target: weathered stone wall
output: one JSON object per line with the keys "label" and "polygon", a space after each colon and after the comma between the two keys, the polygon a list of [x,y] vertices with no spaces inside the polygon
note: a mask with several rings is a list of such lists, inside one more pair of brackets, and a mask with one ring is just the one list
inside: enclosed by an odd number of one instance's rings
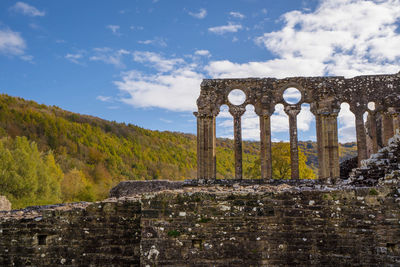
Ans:
{"label": "weathered stone wall", "polygon": [[22,211],[0,212],[0,266],[120,266],[139,265],[140,253],[140,202],[126,200],[122,202],[108,202],[89,204],[62,205],[57,207],[45,207],[37,210],[29,209]]}
{"label": "weathered stone wall", "polygon": [[400,264],[400,216],[399,201],[391,190],[365,188],[363,189],[334,191],[312,190],[295,190],[259,193],[254,192],[220,193],[188,193],[180,194],[162,193],[143,202],[142,224],[141,265],[178,266],[284,266],[288,265],[307,266],[379,266]]}
{"label": "weathered stone wall", "polygon": [[321,184],[309,185],[239,185],[228,186],[219,185],[186,187],[154,193],[91,204],[86,203],[43,208],[39,210],[16,211],[0,213],[0,266],[24,265],[45,266],[253,266],[299,265],[306,266],[394,266],[400,264],[400,193],[397,185],[392,184],[377,188],[327,187]]}

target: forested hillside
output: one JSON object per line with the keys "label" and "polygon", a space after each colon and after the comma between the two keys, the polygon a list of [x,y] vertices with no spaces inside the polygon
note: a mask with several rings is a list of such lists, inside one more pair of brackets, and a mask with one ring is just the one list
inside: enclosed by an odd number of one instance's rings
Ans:
{"label": "forested hillside", "polygon": [[[35,102],[0,94],[0,195],[4,194],[12,200],[14,208],[35,204],[44,204],[68,201],[93,200],[104,198],[112,186],[123,180],[167,179],[174,180],[196,178],[196,139],[195,135],[172,132],[163,132],[147,130],[134,125],[106,121],[99,118],[69,112],[54,106],[39,105]],[[217,139],[217,177],[222,178],[232,178],[234,172],[233,141],[226,139]],[[259,142],[244,142],[243,169],[246,178],[259,178]],[[290,178],[288,143],[274,144],[273,151],[277,159],[274,163],[274,178]],[[304,142],[300,144],[301,151],[300,164],[302,178],[315,178],[314,174],[308,166],[316,166],[316,144],[312,142]]]}

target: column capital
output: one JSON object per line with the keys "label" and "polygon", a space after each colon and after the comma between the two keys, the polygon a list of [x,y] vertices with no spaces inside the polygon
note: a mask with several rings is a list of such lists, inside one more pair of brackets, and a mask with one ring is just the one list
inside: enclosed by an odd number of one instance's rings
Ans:
{"label": "column capital", "polygon": [[266,104],[262,103],[258,103],[254,105],[255,109],[255,113],[259,116],[270,116],[274,113],[275,109],[275,104],[273,103],[268,103]]}
{"label": "column capital", "polygon": [[229,110],[230,114],[234,117],[240,117],[244,114],[246,110],[245,107],[237,106],[229,106]]}
{"label": "column capital", "polygon": [[310,110],[314,115],[315,116],[319,115],[326,116],[337,116],[340,110],[340,102],[335,99],[331,99],[327,100],[323,100],[316,102],[312,102],[310,105]]}
{"label": "column capital", "polygon": [[387,109],[387,113],[392,116],[399,116],[400,114],[400,108],[396,107],[388,107]]}
{"label": "column capital", "polygon": [[272,116],[273,112],[273,109],[272,111],[270,110],[264,109],[258,110],[260,109],[255,109],[255,113],[259,116],[261,117],[264,116]]}
{"label": "column capital", "polygon": [[200,112],[193,112],[193,115],[198,118],[210,118],[215,117],[213,116],[215,115],[206,113]]}
{"label": "column capital", "polygon": [[288,105],[284,107],[284,109],[285,113],[289,116],[296,116],[300,113],[301,109],[301,106],[297,105]]}

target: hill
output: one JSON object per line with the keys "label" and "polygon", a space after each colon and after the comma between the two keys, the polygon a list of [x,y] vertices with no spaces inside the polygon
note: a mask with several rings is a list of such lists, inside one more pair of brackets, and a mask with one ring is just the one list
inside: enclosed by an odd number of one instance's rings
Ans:
{"label": "hill", "polygon": [[[37,166],[41,166],[42,162],[50,162],[54,159],[55,165],[52,172],[60,173],[55,169],[60,168],[64,176],[61,188],[63,197],[62,201],[87,200],[92,200],[104,198],[111,187],[123,180],[141,180],[160,179],[179,180],[196,178],[196,139],[194,135],[175,132],[164,132],[147,130],[134,125],[107,121],[96,117],[78,114],[63,110],[55,106],[48,106],[6,95],[0,95],[0,136],[5,158],[20,159],[19,151],[26,153],[36,153],[35,146],[38,152]],[[217,177],[222,178],[233,178],[234,170],[233,141],[228,139],[217,139]],[[254,175],[255,164],[259,156],[259,142],[243,142],[243,165],[244,174]],[[307,157],[307,165],[317,167],[316,146],[315,142],[300,142],[300,147]],[[354,153],[354,147],[349,147],[344,156]],[[3,178],[3,186],[0,179],[0,194],[6,190]],[[35,167],[38,171],[37,177],[41,177],[39,171],[41,167]],[[11,170],[11,166],[2,167]],[[26,137],[20,140],[16,137]]]}

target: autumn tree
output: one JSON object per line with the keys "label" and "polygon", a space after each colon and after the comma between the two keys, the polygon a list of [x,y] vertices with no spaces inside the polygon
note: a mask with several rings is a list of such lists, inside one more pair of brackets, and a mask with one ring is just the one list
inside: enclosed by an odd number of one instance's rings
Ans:
{"label": "autumn tree", "polygon": [[[291,172],[290,149],[290,144],[285,142],[280,142],[278,143],[274,143],[272,147],[272,178],[277,179],[291,179]],[[304,154],[300,148],[299,151],[299,173],[300,179],[314,179],[316,178],[315,174],[311,168],[306,165],[307,158]],[[258,158],[253,164],[246,168],[244,173],[245,177],[252,178],[259,177],[261,176],[260,165],[260,158]]]}

